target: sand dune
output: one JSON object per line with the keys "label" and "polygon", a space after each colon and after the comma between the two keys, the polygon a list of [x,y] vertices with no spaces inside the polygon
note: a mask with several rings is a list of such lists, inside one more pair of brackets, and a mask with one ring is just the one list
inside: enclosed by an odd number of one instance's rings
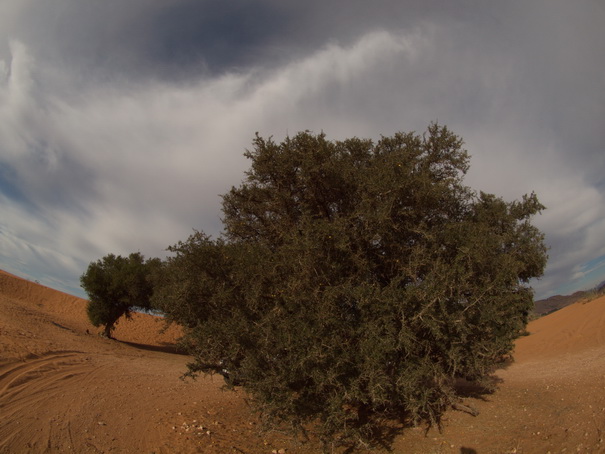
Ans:
{"label": "sand dune", "polygon": [[[132,321],[121,321],[115,332],[117,342],[101,338],[87,320],[84,300],[47,288],[0,271],[0,453],[58,452],[181,453],[270,453],[283,448],[289,453],[316,453],[319,446],[294,444],[287,436],[275,433],[258,435],[256,429],[259,422],[247,407],[242,393],[221,392],[221,378],[206,378],[184,381],[179,378],[186,370],[187,356],[174,354],[174,343],[180,332],[175,326],[161,334],[162,320],[149,315],[135,314]],[[574,304],[531,323],[528,328],[531,334],[518,340],[515,353],[516,362],[495,374],[501,382],[495,394],[469,396],[465,402],[481,412],[477,417],[458,411],[448,411],[442,432],[432,428],[425,436],[424,428],[408,428],[395,438],[392,449],[397,453],[512,453],[605,452],[605,298]]]}
{"label": "sand dune", "polygon": [[566,307],[545,317],[533,321],[529,327],[532,335],[522,338],[517,342],[516,353],[516,360],[521,362],[525,361],[538,360],[549,357],[571,354],[584,350],[603,347],[605,343],[605,300],[601,298],[590,301],[581,301]]}

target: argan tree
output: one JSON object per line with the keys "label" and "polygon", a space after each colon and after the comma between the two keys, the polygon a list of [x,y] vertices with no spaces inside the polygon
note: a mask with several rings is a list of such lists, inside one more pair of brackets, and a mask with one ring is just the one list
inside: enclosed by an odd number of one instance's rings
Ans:
{"label": "argan tree", "polygon": [[533,193],[511,203],[486,193],[476,193],[462,183],[470,162],[461,139],[446,128],[433,123],[424,135],[399,133],[375,142],[356,138],[331,142],[322,134],[301,133],[280,143],[257,136],[252,150],[245,153],[252,163],[243,183],[223,196],[225,235],[216,241],[199,232],[171,248],[174,255],[166,261],[156,300],[170,319],[185,326],[184,343],[194,357],[189,373],[222,373],[230,384],[242,384],[269,424],[286,424],[297,430],[314,427],[324,440],[376,440],[385,419],[438,424],[445,409],[459,401],[454,383],[459,378],[481,383],[512,350],[514,341],[525,328],[534,299],[529,280],[542,274],[547,258],[543,235],[529,220],[544,208]]}
{"label": "argan tree", "polygon": [[110,339],[116,323],[123,316],[130,318],[133,308],[149,309],[151,296],[153,291],[152,274],[154,269],[159,269],[161,263],[159,259],[145,260],[143,255],[139,253],[133,253],[126,257],[109,254],[95,262],[91,262],[86,271],[80,278],[81,286],[87,293],[89,297],[87,312],[89,319],[94,326],[104,326],[104,335]]}

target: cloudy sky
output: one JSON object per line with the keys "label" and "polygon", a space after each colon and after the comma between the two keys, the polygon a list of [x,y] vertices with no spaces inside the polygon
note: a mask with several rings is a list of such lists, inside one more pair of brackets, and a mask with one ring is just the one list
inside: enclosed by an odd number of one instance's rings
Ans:
{"label": "cloudy sky", "polygon": [[221,232],[220,195],[241,181],[248,164],[242,155],[256,132],[280,140],[301,130],[324,131],[331,140],[355,136],[374,139],[400,131],[422,131],[435,120],[462,136],[472,159],[467,185],[512,200],[534,190],[548,209],[534,221],[546,233],[550,258],[545,276],[534,284],[537,298],[587,288],[605,279],[605,3],[601,0],[436,1],[414,0],[312,0],[287,2],[280,0],[1,0],[0,5],[0,269],[82,296],[78,279],[88,264],[110,252],[123,255],[137,250],[148,256],[166,257],[166,247],[186,238],[194,228],[216,236]]}

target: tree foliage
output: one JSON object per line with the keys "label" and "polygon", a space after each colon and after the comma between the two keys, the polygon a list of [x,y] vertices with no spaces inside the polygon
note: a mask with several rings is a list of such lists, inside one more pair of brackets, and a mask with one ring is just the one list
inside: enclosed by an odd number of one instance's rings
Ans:
{"label": "tree foliage", "polygon": [[153,286],[151,276],[154,269],[160,269],[160,259],[145,260],[143,255],[139,253],[132,253],[127,257],[110,254],[95,262],[91,262],[86,271],[80,278],[81,285],[90,298],[87,307],[87,314],[92,324],[97,327],[103,325],[105,336],[111,338],[111,334],[118,320],[124,315],[129,318],[134,308],[149,309]]}
{"label": "tree foliage", "polygon": [[331,142],[322,134],[301,133],[280,143],[256,136],[253,150],[245,152],[252,164],[243,183],[223,196],[225,236],[215,241],[199,231],[171,248],[174,255],[165,263],[156,300],[170,319],[185,326],[184,342],[193,356],[190,372],[224,373],[230,383],[241,383],[270,424],[286,424],[301,430],[312,422],[324,439],[371,439],[377,436],[384,417],[439,423],[442,412],[458,399],[454,384],[457,377],[480,382],[513,349],[513,341],[525,327],[534,298],[528,281],[542,274],[547,257],[542,234],[529,220],[543,208],[534,193],[511,203],[490,194],[476,193],[462,183],[470,161],[460,138],[445,128],[433,123],[423,135],[402,132],[375,142],[356,138]]}

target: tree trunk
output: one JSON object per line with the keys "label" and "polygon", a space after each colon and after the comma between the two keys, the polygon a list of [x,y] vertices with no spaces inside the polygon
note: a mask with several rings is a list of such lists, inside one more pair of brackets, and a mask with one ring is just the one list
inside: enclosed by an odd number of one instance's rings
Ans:
{"label": "tree trunk", "polygon": [[113,322],[105,325],[103,336],[109,339],[113,339],[111,333],[114,328],[114,324]]}

